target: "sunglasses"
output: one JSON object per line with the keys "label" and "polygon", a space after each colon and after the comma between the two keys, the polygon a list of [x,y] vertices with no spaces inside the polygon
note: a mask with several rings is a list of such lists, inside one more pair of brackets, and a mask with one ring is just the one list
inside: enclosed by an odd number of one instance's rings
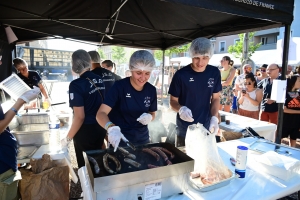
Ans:
{"label": "sunglasses", "polygon": [[264,69],[259,70],[262,72],[266,72],[266,70]]}
{"label": "sunglasses", "polygon": [[251,85],[253,83],[250,82],[246,82],[243,84],[247,85]]}

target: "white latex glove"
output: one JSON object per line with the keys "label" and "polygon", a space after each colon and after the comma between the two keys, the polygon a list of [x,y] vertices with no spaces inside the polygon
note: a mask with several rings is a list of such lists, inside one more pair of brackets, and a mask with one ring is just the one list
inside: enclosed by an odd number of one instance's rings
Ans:
{"label": "white latex glove", "polygon": [[181,119],[188,122],[192,122],[194,121],[191,110],[185,106],[182,106],[179,110],[179,115]]}
{"label": "white latex glove", "polygon": [[38,87],[34,86],[33,86],[34,88],[26,92],[19,97],[19,98],[23,100],[27,103],[28,103],[33,100],[37,98],[38,94],[40,93],[40,89]]}
{"label": "white latex glove", "polygon": [[217,134],[219,129],[219,124],[218,126],[219,121],[217,117],[216,116],[212,116],[210,122],[209,130],[212,134],[216,135]]}
{"label": "white latex glove", "polygon": [[70,142],[70,141],[67,140],[67,137],[66,137],[62,139],[61,142],[61,147],[62,149],[67,148],[68,148],[68,146]]}
{"label": "white latex glove", "polygon": [[121,138],[124,142],[128,142],[128,141],[121,132],[120,127],[118,126],[113,126],[109,128],[108,127],[107,133],[108,131],[108,140],[110,144],[114,147],[114,152],[116,152],[117,148],[118,147],[121,140]]}
{"label": "white latex glove", "polygon": [[141,124],[146,125],[150,123],[152,119],[152,115],[148,113],[144,113],[136,120],[139,121]]}

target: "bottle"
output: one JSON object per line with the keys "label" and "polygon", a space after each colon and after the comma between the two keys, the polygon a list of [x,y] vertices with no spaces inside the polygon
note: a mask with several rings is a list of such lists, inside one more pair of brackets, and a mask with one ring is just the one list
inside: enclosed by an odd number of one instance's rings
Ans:
{"label": "bottle", "polygon": [[237,149],[236,159],[235,170],[236,175],[238,175],[238,178],[245,178],[246,168],[247,158],[248,148],[244,146],[238,146]]}
{"label": "bottle", "polygon": [[50,152],[57,152],[61,150],[60,139],[60,123],[59,119],[55,116],[50,116],[49,127],[49,148]]}

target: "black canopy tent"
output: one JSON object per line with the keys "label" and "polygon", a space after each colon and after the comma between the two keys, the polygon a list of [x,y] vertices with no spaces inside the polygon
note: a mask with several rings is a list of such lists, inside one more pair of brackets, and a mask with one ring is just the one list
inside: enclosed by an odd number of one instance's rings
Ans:
{"label": "black canopy tent", "polygon": [[[284,54],[283,55],[283,80],[285,77],[287,62],[290,26],[293,20],[293,14],[294,0],[261,0],[259,1],[251,0],[133,0],[41,0],[11,0],[0,3],[0,22],[5,26],[11,26],[13,30],[19,39],[19,42],[52,38],[62,38],[70,40],[78,40],[100,45],[116,45],[152,49],[159,49],[164,50],[171,47],[187,43],[198,37],[212,37],[230,35],[250,31],[265,29],[275,27],[285,26]],[[276,142],[280,142],[282,119],[282,104],[280,104],[278,135]]]}

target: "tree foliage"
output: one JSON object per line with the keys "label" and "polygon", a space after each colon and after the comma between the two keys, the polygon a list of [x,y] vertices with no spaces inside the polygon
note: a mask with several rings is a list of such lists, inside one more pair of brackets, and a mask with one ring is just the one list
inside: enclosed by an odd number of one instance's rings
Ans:
{"label": "tree foliage", "polygon": [[[241,61],[242,64],[243,62],[243,52],[244,38],[244,34],[239,34],[239,41],[235,41],[237,42],[233,45],[230,45],[228,48],[228,52],[234,56],[235,58],[239,58]],[[253,54],[261,45],[261,43],[254,44],[253,38],[255,33],[256,32],[250,32],[249,35],[249,41],[248,58],[250,58]]]}
{"label": "tree foliage", "polygon": [[[187,52],[190,46],[190,43],[177,47],[173,47],[169,49],[165,50],[165,56],[169,56],[174,53],[182,53]],[[161,50],[155,50],[154,53],[154,58],[156,58],[158,60],[162,61],[163,51]]]}
{"label": "tree foliage", "polygon": [[123,47],[117,46],[113,46],[112,51],[112,56],[115,61],[119,64],[121,64],[127,61],[126,60],[125,54],[126,56],[125,48]]}
{"label": "tree foliage", "polygon": [[99,49],[97,50],[100,56],[101,60],[105,60],[106,58],[104,53],[102,49],[101,48],[97,48]]}

